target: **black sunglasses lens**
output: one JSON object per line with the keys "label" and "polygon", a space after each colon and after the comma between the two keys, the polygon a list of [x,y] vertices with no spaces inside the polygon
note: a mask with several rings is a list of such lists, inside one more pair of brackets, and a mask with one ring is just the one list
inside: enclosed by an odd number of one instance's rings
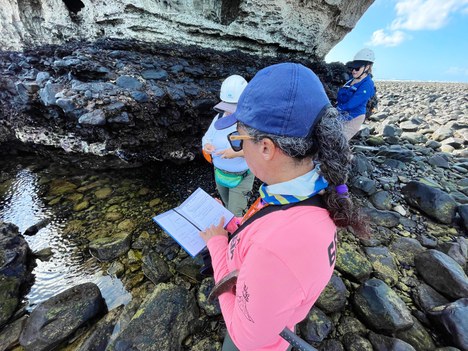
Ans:
{"label": "black sunglasses lens", "polygon": [[232,147],[235,152],[236,150],[236,152],[241,150],[243,145],[242,140],[231,140],[230,142]]}

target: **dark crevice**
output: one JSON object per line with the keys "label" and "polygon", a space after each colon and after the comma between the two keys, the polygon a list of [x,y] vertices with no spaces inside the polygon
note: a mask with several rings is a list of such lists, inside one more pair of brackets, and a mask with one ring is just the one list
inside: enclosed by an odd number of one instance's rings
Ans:
{"label": "dark crevice", "polygon": [[63,0],[68,10],[74,14],[77,14],[81,9],[85,7],[85,6],[81,0]]}

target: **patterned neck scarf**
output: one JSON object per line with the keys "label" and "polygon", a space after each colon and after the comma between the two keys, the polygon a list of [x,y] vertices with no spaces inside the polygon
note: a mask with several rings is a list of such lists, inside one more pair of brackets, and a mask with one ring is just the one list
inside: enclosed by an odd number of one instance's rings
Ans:
{"label": "patterned neck scarf", "polygon": [[303,201],[315,195],[323,189],[327,188],[328,184],[324,177],[320,175],[320,169],[318,164],[313,170],[303,175],[288,181],[269,186],[262,184],[259,190],[259,192],[263,202],[272,205],[281,205]]}

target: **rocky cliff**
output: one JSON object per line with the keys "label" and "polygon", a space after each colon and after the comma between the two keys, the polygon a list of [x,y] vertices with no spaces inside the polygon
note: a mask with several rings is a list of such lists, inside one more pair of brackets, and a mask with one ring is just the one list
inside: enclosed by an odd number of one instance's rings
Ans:
{"label": "rocky cliff", "polygon": [[354,27],[357,21],[373,2],[373,0],[318,0],[189,0],[110,0],[106,1],[88,0],[0,0],[0,44],[3,50],[20,50],[32,45],[49,44],[60,44],[70,40],[93,40],[104,37],[124,39],[138,39],[146,42],[175,43],[225,50],[237,49],[258,54],[274,54],[287,51],[321,58]]}

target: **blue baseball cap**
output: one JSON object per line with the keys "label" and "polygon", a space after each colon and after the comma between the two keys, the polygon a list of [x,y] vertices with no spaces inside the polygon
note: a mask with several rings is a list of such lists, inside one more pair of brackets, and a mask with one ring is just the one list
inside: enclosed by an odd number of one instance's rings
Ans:
{"label": "blue baseball cap", "polygon": [[236,111],[232,114],[219,119],[215,123],[215,129],[225,129],[239,121],[250,127],[266,133],[281,136],[306,137],[321,116],[325,108],[331,104],[319,79],[312,70],[300,64],[292,63],[282,63],[266,67],[258,72],[246,87],[239,99]]}

